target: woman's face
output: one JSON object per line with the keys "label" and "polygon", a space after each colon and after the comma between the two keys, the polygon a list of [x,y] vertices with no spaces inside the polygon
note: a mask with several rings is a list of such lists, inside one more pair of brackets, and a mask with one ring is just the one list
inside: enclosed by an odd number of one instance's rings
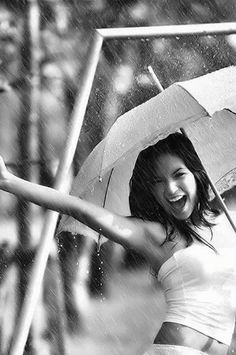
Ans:
{"label": "woman's face", "polygon": [[197,186],[195,178],[191,171],[186,167],[182,159],[174,155],[168,154],[163,154],[158,159],[154,165],[155,178],[153,178],[153,192],[156,199],[166,212],[171,215],[180,220],[188,219],[192,214],[197,201]]}

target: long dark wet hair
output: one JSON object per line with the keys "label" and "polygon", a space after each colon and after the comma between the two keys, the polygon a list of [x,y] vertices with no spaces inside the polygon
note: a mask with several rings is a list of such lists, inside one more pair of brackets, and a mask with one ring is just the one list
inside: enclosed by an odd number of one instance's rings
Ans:
{"label": "long dark wet hair", "polygon": [[[195,238],[207,245],[211,248],[216,251],[214,247],[203,238],[194,230],[192,229],[190,223],[194,226],[205,226],[211,229],[214,225],[207,216],[215,217],[220,214],[220,210],[212,207],[210,201],[209,195],[210,189],[209,181],[205,170],[190,140],[184,134],[176,132],[164,139],[159,141],[154,145],[147,148],[140,153],[136,162],[130,182],[130,191],[129,200],[131,215],[138,218],[149,221],[155,221],[160,223],[165,227],[166,233],[166,241],[173,241],[177,231],[186,239],[187,246],[191,245]],[[155,162],[162,154],[171,154],[180,158],[195,177],[197,188],[197,201],[194,211],[188,220],[179,220],[165,211],[155,198],[152,192],[152,188],[156,173],[154,170]]]}

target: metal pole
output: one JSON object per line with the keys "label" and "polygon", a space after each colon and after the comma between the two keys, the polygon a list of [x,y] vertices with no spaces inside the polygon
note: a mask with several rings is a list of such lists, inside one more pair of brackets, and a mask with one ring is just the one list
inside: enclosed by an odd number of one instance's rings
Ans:
{"label": "metal pole", "polygon": [[[37,154],[37,139],[38,109],[40,90],[39,60],[40,44],[40,12],[37,0],[29,0],[25,7],[25,15],[23,27],[23,34],[21,46],[21,78],[30,78],[20,87],[21,107],[21,112],[18,130],[18,138],[19,142],[18,159],[21,163],[17,168],[19,176],[27,180],[31,180],[31,175],[32,171],[31,167],[28,163],[28,160],[34,159]],[[17,204],[17,224],[19,243],[18,252],[16,255],[16,262],[18,266],[18,278],[17,282],[18,294],[16,320],[20,313],[24,299],[27,285],[30,277],[30,269],[32,264],[29,261],[23,268],[25,251],[34,252],[31,244],[30,221],[31,211],[29,202],[23,200],[18,197]],[[25,348],[25,353],[33,353],[32,340],[32,333],[30,332]],[[15,326],[14,328],[11,341],[13,341],[15,330]]]}
{"label": "metal pole", "polygon": [[122,39],[141,38],[160,37],[165,38],[178,36],[193,35],[202,35],[200,36],[209,35],[216,35],[231,34],[236,32],[236,22],[227,22],[223,23],[196,24],[178,25],[155,26],[139,27],[115,28],[109,28],[97,29],[97,32],[105,39],[124,38]]}
{"label": "metal pole", "polygon": [[[58,213],[54,212],[48,212],[46,215],[38,251],[35,260],[28,287],[17,326],[17,328],[10,351],[10,355],[23,355],[25,345],[30,327],[33,317],[35,308],[39,299],[40,291],[47,262],[50,251],[50,247],[54,236],[57,221],[58,217]],[[56,178],[56,188],[59,190],[63,190],[65,181],[72,163],[84,117],[91,89],[97,66],[103,41],[103,38],[97,33],[95,33],[81,86],[83,89],[77,99],[72,116],[70,128],[63,157],[60,162]]]}

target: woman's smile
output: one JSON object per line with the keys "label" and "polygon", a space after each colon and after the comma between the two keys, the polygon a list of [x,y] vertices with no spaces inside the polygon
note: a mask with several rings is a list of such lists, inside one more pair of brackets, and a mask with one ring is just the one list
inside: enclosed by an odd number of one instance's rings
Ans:
{"label": "woman's smile", "polygon": [[153,192],[158,202],[164,209],[168,213],[174,216],[175,218],[183,220],[190,217],[196,204],[197,197],[197,187],[194,175],[192,173],[186,166],[182,160],[178,157],[170,154],[162,154],[156,163],[155,172],[157,176],[153,184]]}
{"label": "woman's smile", "polygon": [[183,196],[177,196],[170,199],[169,200],[170,206],[174,209],[179,210],[183,209],[187,200],[187,199],[186,195],[181,195]]}

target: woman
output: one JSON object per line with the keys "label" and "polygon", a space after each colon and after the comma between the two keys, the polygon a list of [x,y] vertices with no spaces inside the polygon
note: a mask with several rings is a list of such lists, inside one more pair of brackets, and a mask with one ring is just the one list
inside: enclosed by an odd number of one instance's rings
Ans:
{"label": "woman", "polygon": [[76,197],[64,194],[53,189],[28,182],[16,177],[7,170],[3,162],[0,163],[0,188],[44,207],[72,216],[105,236],[109,239],[124,246],[135,250],[145,256],[155,271],[164,289],[167,303],[167,314],[163,324],[146,355],[167,354],[197,354],[226,355],[230,344],[235,321],[236,279],[236,266],[234,262],[236,255],[236,245],[234,232],[224,215],[211,207],[209,200],[209,186],[206,174],[190,141],[180,133],[173,133],[163,140],[141,152],[137,160],[130,183],[130,208],[133,219],[117,215]]}

